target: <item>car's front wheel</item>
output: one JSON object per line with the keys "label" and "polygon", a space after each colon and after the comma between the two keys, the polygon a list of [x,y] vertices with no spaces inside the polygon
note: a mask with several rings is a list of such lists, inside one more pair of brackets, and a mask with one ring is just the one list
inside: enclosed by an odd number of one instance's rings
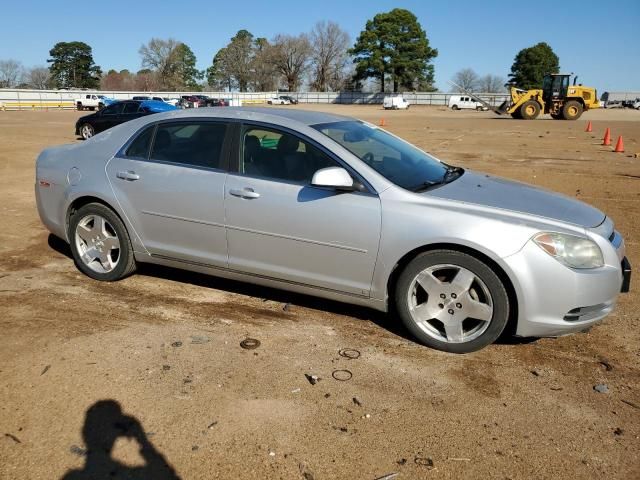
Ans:
{"label": "car's front wheel", "polygon": [[487,264],[472,256],[461,252],[450,250],[433,250],[419,255],[411,261],[400,275],[396,286],[395,299],[398,314],[407,328],[418,340],[426,345],[439,350],[456,353],[469,353],[480,349],[492,343],[499,337],[506,327],[509,315],[509,299],[504,285],[498,276]]}
{"label": "car's front wheel", "polygon": [[84,140],[87,140],[92,137],[95,133],[95,131],[92,125],[88,124],[83,124],[80,129],[80,131],[81,135]]}
{"label": "car's front wheel", "polygon": [[130,239],[123,223],[120,219],[110,208],[98,203],[90,203],[77,210],[70,218],[68,235],[72,253],[75,263],[79,270],[94,279],[104,281],[114,281],[126,277],[135,271],[136,264]]}

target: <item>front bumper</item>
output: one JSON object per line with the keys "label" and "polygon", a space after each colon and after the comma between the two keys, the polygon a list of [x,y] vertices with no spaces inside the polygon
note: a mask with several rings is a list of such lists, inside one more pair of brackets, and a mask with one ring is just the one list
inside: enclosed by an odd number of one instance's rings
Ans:
{"label": "front bumper", "polygon": [[624,254],[624,242],[615,247],[604,239],[599,243],[605,257],[605,265],[601,268],[585,270],[569,269],[550,256],[530,240],[520,252],[504,259],[517,282],[515,286],[518,299],[518,323],[515,335],[526,337],[555,337],[585,330],[601,320],[613,311],[619,293],[628,291],[631,271],[630,265]]}

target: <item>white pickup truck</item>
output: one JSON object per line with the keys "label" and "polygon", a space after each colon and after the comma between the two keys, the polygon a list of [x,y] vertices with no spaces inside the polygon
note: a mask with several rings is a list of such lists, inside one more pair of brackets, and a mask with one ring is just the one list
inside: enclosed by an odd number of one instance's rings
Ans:
{"label": "white pickup truck", "polygon": [[103,95],[95,94],[84,94],[75,100],[77,110],[85,110],[87,109],[92,110],[101,109],[116,100],[107,97]]}

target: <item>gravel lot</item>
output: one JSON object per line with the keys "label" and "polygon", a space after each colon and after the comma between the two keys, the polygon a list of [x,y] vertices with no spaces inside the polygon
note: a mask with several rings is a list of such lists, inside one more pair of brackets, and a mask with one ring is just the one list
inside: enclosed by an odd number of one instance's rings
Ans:
{"label": "gravel lot", "polygon": [[[38,220],[33,194],[34,160],[43,147],[77,141],[72,129],[79,112],[0,112],[0,332],[0,479],[54,479],[91,464],[97,478],[125,478],[128,469],[139,478],[194,478],[375,479],[397,471],[397,479],[434,478],[640,478],[640,282],[636,276],[630,293],[622,297],[615,312],[588,333],[555,339],[503,342],[471,355],[455,356],[434,351],[414,343],[393,317],[347,305],[165,268],[143,267],[137,275],[113,284],[94,282],[76,271],[65,244],[49,236]],[[455,112],[433,106],[388,113],[375,106],[298,106],[342,113],[378,123],[384,117],[388,129],[454,164],[546,187],[588,202],[609,213],[626,239],[630,261],[637,270],[640,266],[640,157],[640,111],[589,111],[577,122],[551,120],[519,121],[485,112]],[[626,154],[616,154],[599,145],[606,126],[625,138]],[[110,450],[99,440],[113,433],[111,455],[86,456],[87,447]],[[249,336],[262,342],[255,350],[243,350],[238,343]],[[349,370],[353,377],[345,382],[331,378],[334,370]],[[350,359],[338,354],[344,348],[359,350],[360,358]],[[304,375],[316,375],[321,379],[313,386]],[[584,133],[587,120],[593,120],[593,133]]]}

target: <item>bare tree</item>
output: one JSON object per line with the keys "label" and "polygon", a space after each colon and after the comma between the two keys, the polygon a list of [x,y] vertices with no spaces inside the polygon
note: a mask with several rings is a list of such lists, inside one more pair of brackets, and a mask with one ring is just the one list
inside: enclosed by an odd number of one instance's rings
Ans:
{"label": "bare tree", "polygon": [[33,88],[42,90],[46,89],[50,87],[50,72],[48,68],[44,67],[33,67],[28,71],[26,80]]}
{"label": "bare tree", "polygon": [[456,85],[452,89],[452,91],[458,91],[460,88],[466,91],[473,92],[477,90],[479,77],[473,69],[469,68],[465,68],[457,72],[453,77],[453,81]]}
{"label": "bare tree", "polygon": [[0,88],[10,88],[15,86],[20,78],[22,74],[23,70],[22,64],[18,61],[11,59],[6,60],[0,60]]}
{"label": "bare tree", "polygon": [[263,92],[273,91],[277,88],[276,81],[276,71],[272,61],[273,50],[270,44],[266,38],[256,38],[254,41],[254,50],[252,62],[253,78],[252,87],[254,91]]}
{"label": "bare tree", "polygon": [[157,91],[162,88],[162,85],[158,73],[153,71],[149,69],[143,69],[138,71],[133,82],[135,90],[150,91]]}
{"label": "bare tree", "polygon": [[172,88],[174,79],[176,58],[177,57],[176,48],[182,43],[172,38],[166,40],[157,38],[152,38],[148,43],[140,47],[139,52],[142,58],[142,67],[148,69],[153,70],[157,75],[158,81],[163,88]]}
{"label": "bare tree", "polygon": [[238,87],[241,92],[247,91],[253,76],[252,67],[254,51],[254,38],[252,34],[246,30],[240,30],[231,40],[229,44],[224,49],[223,63],[226,67],[228,76],[232,77],[237,83]]}
{"label": "bare tree", "polygon": [[506,81],[503,77],[496,75],[487,74],[478,80],[478,91],[484,93],[501,93],[505,91],[505,86]]}
{"label": "bare tree", "polygon": [[273,39],[273,54],[272,58],[274,67],[283,76],[289,91],[295,91],[299,87],[303,75],[309,67],[309,61],[311,53],[311,45],[306,34],[295,36],[280,34]]}
{"label": "bare tree", "polygon": [[344,80],[344,70],[347,59],[347,51],[349,47],[350,39],[348,33],[344,30],[336,23],[332,21],[319,21],[313,28],[310,34],[311,49],[311,60],[313,71],[312,89],[319,91],[326,91],[337,86],[341,86]]}

